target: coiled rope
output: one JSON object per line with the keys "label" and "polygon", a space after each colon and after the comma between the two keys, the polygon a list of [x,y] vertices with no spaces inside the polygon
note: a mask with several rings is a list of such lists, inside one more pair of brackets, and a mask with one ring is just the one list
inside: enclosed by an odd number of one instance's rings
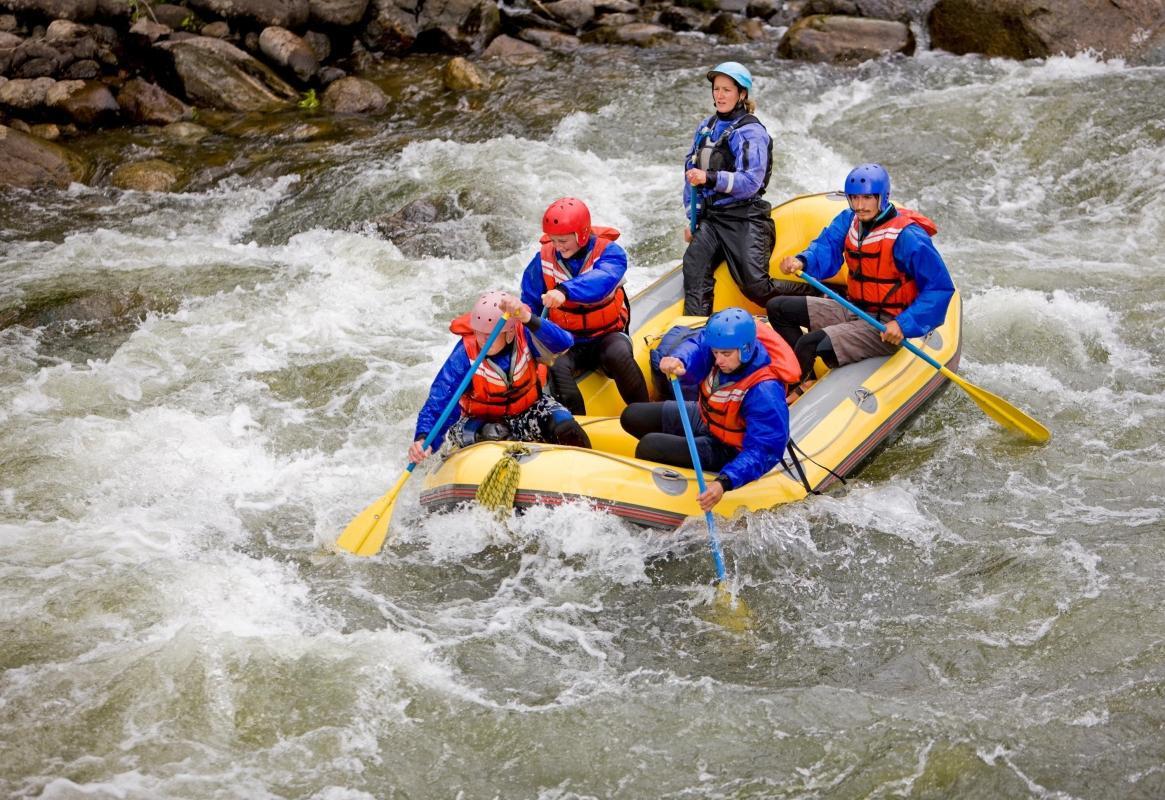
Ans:
{"label": "coiled rope", "polygon": [[530,455],[533,451],[531,447],[522,443],[514,443],[507,446],[501,457],[478,486],[475,496],[476,501],[483,506],[501,514],[512,508],[521,474],[520,458]]}

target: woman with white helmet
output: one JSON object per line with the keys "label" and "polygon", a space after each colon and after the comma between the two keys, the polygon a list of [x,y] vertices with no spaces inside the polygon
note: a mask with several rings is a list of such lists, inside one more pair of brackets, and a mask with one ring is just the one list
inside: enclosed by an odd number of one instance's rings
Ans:
{"label": "woman with white helmet", "polygon": [[[590,448],[589,438],[570,412],[546,392],[546,367],[537,360],[537,352],[562,353],[573,345],[573,336],[553,322],[533,315],[530,308],[514,296],[495,290],[480,295],[472,310],[453,320],[449,329],[460,338],[434,380],[429,395],[417,418],[414,440],[407,453],[411,462],[420,463],[448,436],[453,446],[464,446],[479,440],[539,441]],[[461,415],[448,417],[429,448],[422,446],[480,353],[503,314],[511,315],[501,334],[495,339],[459,401]]]}
{"label": "woman with white helmet", "polygon": [[700,123],[685,162],[685,203],[690,223],[684,234],[688,245],[683,258],[685,315],[708,316],[713,310],[714,270],[721,260],[726,261],[730,274],[745,296],[760,306],[781,290],[769,275],[769,261],[775,242],[775,227],[771,217],[771,205],[762,198],[772,169],[772,139],[754,114],[756,105],[750,96],[754,81],[748,69],[736,62],[724,62],[708,72],[715,113]]}

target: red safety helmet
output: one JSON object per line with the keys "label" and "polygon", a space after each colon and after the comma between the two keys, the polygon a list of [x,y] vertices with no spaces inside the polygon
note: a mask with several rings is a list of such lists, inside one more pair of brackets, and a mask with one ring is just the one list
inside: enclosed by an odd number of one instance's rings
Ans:
{"label": "red safety helmet", "polygon": [[[501,301],[509,296],[506,292],[498,290],[490,290],[480,296],[470,314],[470,326],[474,331],[484,334],[491,334],[494,327],[503,314],[500,305]],[[516,317],[511,317],[503,328],[505,332],[512,331],[516,326]]]}
{"label": "red safety helmet", "polygon": [[568,197],[555,200],[547,209],[543,216],[542,227],[544,233],[553,235],[574,234],[579,247],[585,246],[591,236],[591,219],[589,210],[585,203],[575,198]]}

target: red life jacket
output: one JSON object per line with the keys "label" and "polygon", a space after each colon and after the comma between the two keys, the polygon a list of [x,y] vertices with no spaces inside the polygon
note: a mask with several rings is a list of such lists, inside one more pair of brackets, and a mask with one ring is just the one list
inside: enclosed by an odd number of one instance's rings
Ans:
{"label": "red life jacket", "polygon": [[721,374],[715,366],[702,383],[700,389],[700,407],[701,413],[713,436],[719,440],[735,448],[742,447],[746,425],[742,414],[743,402],[748,391],[753,387],[765,381],[776,380],[788,384],[800,380],[801,374],[799,365],[791,346],[766,322],[757,321],[757,340],[770,355],[770,364],[758,369],[739,381],[718,386]]}
{"label": "red life jacket", "polygon": [[[531,352],[525,334],[519,327],[512,346],[509,374],[502,370],[488,356],[478,367],[467,390],[459,400],[461,408],[466,417],[498,420],[520,414],[539,400],[546,375],[545,367],[536,362]],[[470,323],[470,314],[466,313],[451,322],[450,331],[461,337],[467,355],[472,362],[481,351]]]}
{"label": "red life jacket", "polygon": [[[577,338],[592,338],[612,332],[625,331],[630,319],[629,305],[621,281],[611,294],[595,303],[584,304],[568,300],[557,308],[551,309],[548,314],[549,319],[570,332]],[[557,285],[575,277],[560,259],[547,234],[540,239],[542,245],[541,254],[542,272],[547,292],[554,289]],[[615,228],[596,226],[591,229],[596,237],[595,244],[579,271],[580,275],[590,270],[610,242],[616,241],[620,234]]]}
{"label": "red life jacket", "polygon": [[909,209],[898,208],[896,216],[870,230],[864,239],[860,239],[860,223],[856,216],[846,236],[844,260],[848,268],[847,297],[864,310],[874,314],[884,314],[895,317],[911,304],[919,293],[915,281],[898,269],[893,258],[893,247],[902,229],[911,224],[917,224],[930,235],[937,233],[937,227],[930,219]]}

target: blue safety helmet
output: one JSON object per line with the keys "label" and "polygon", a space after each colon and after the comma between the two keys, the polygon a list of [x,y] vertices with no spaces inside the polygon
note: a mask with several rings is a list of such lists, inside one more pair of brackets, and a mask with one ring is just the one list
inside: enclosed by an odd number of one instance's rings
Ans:
{"label": "blue safety helmet", "polygon": [[855,167],[846,177],[844,190],[846,195],[876,195],[880,197],[879,211],[885,211],[888,206],[891,187],[890,176],[883,166],[875,163],[867,163]]}
{"label": "blue safety helmet", "polygon": [[709,318],[705,327],[704,342],[711,348],[717,350],[726,350],[739,349],[742,362],[750,361],[755,349],[757,334],[756,322],[751,314],[739,307],[731,307],[716,313]]}
{"label": "blue safety helmet", "polygon": [[752,77],[750,71],[740,63],[736,62],[723,62],[708,72],[707,77],[710,82],[714,81],[714,77],[718,74],[722,74],[730,78],[739,86],[744,90],[751,91],[752,85]]}

